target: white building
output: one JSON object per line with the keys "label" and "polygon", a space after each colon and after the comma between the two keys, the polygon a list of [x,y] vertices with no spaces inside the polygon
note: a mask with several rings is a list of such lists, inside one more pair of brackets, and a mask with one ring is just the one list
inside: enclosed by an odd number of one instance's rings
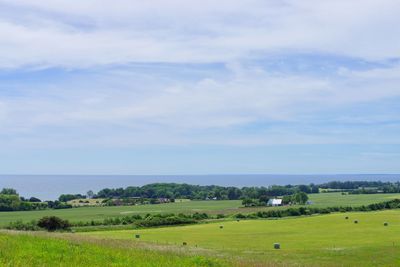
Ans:
{"label": "white building", "polygon": [[268,206],[281,206],[282,204],[282,199],[269,199],[267,203]]}

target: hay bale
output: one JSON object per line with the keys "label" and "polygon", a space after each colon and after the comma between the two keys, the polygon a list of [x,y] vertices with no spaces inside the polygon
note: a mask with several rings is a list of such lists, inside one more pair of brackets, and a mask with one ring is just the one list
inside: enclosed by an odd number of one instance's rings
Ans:
{"label": "hay bale", "polygon": [[388,222],[384,222],[384,226],[388,226]]}
{"label": "hay bale", "polygon": [[345,219],[348,220],[349,218],[350,217],[346,216]]}
{"label": "hay bale", "polygon": [[225,227],[221,225],[220,224],[219,228],[222,229]]}
{"label": "hay bale", "polygon": [[280,249],[280,243],[274,243],[274,249]]}
{"label": "hay bale", "polygon": [[357,224],[358,224],[358,220],[354,220],[354,223]]}
{"label": "hay bale", "polygon": [[187,245],[187,242],[184,242],[182,243],[184,247],[185,246]]}
{"label": "hay bale", "polygon": [[140,234],[135,234],[135,238],[138,239],[140,238]]}

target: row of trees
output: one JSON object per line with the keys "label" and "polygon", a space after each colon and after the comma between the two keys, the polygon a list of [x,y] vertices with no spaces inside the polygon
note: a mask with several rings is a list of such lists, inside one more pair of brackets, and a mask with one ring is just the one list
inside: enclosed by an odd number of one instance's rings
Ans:
{"label": "row of trees", "polygon": [[41,210],[49,208],[55,209],[72,208],[72,206],[64,202],[56,201],[51,201],[43,202],[39,199],[34,197],[28,199],[19,196],[19,195],[15,189],[5,188],[0,191],[0,211],[20,211],[37,210]]}
{"label": "row of trees", "polygon": [[394,183],[390,182],[374,181],[347,181],[343,182],[339,181],[334,181],[325,183],[318,185],[319,188],[326,189],[334,189],[342,191],[348,191],[352,193],[366,194],[371,193],[400,193],[400,182],[396,182]]}
{"label": "row of trees", "polygon": [[312,193],[318,193],[319,188],[312,184],[310,185],[294,185],[278,186],[276,185],[268,187],[245,187],[241,188],[233,187],[225,187],[213,185],[209,186],[169,183],[156,183],[138,187],[132,187],[112,189],[107,188],[100,191],[92,197],[97,198],[127,198],[131,197],[146,198],[161,198],[176,199],[183,198],[204,200],[206,199],[233,200],[249,198],[250,199],[258,199],[263,196],[276,197],[274,196],[292,195],[297,192]]}

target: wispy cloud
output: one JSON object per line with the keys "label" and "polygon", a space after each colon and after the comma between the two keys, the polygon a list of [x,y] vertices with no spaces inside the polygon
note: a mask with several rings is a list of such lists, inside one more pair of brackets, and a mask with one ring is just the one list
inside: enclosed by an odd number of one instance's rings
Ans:
{"label": "wispy cloud", "polygon": [[110,2],[51,0],[34,1],[16,0],[0,0],[0,148],[6,151],[28,148],[102,147],[179,146],[216,145],[250,147],[267,145],[400,144],[400,111],[398,103],[400,99],[400,32],[399,1],[378,1],[257,1],[138,1],[118,0]]}

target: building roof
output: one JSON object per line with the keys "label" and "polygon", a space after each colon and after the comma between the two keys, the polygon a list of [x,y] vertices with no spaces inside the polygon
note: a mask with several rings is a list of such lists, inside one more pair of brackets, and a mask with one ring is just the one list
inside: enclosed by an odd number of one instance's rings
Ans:
{"label": "building roof", "polygon": [[281,205],[282,203],[282,199],[270,199],[268,202],[269,204],[274,205]]}

